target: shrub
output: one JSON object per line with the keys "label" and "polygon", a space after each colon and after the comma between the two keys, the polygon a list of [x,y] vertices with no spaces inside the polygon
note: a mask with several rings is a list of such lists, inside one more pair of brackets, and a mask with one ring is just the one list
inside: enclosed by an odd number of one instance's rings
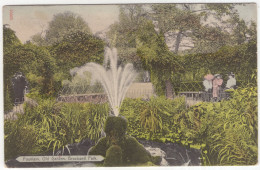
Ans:
{"label": "shrub", "polygon": [[88,154],[92,155],[96,155],[98,154],[103,156],[106,155],[105,159],[104,166],[110,166],[131,165],[136,165],[141,163],[145,163],[151,161],[151,156],[150,154],[135,138],[125,135],[127,124],[126,120],[124,118],[120,117],[108,117],[105,124],[106,137],[100,139],[96,145],[90,149]]}
{"label": "shrub", "polygon": [[225,100],[215,103],[203,103],[193,106],[187,112],[180,114],[177,120],[181,121],[180,128],[184,131],[183,135],[187,137],[188,140],[193,140],[194,143],[199,144],[203,147],[203,159],[204,165],[253,165],[257,163],[257,135],[258,131],[257,112],[257,92],[256,87],[247,87],[234,90],[232,98],[229,100]]}
{"label": "shrub", "polygon": [[[18,115],[18,119],[14,121],[9,120],[5,121],[5,145],[6,151],[5,159],[10,159],[22,154],[26,155],[34,153],[37,154],[52,150],[54,155],[56,149],[63,148],[64,150],[67,144],[77,143],[86,138],[96,141],[100,138],[103,125],[108,113],[108,105],[104,104],[98,105],[99,104],[81,103],[58,103],[51,99],[47,100],[41,100],[36,107],[26,103],[24,109],[25,113],[22,115]],[[12,154],[6,153],[11,150],[15,150]],[[17,147],[23,148],[23,150],[13,148]]]}
{"label": "shrub", "polygon": [[110,146],[106,153],[106,158],[104,162],[104,166],[121,166],[122,164],[122,150],[120,146],[116,145],[111,145],[113,146]]}
{"label": "shrub", "polygon": [[144,163],[150,161],[151,161],[151,156],[149,152],[147,151],[146,150],[135,138],[131,137],[126,137],[125,146],[123,149],[125,152],[125,157],[126,155],[128,162],[129,160],[129,164],[136,165],[134,164]]}
{"label": "shrub", "polygon": [[32,125],[19,125],[19,121],[5,121],[5,131],[7,131],[10,133],[5,133],[5,149],[4,151],[5,155],[5,159],[13,158],[20,155],[30,154],[34,154],[40,152],[41,152],[41,148],[37,146],[36,142],[35,141],[37,140],[36,137],[38,133],[34,126]]}
{"label": "shrub", "polygon": [[111,137],[113,136],[120,139],[121,138],[125,135],[127,127],[127,122],[124,118],[120,117],[115,117],[109,116],[111,117],[108,117],[105,123],[105,129],[106,135]]}
{"label": "shrub", "polygon": [[152,140],[156,140],[164,142],[166,141],[173,141],[178,132],[176,125],[173,120],[173,116],[186,109],[185,103],[185,99],[182,97],[177,98],[173,100],[166,99],[165,97],[155,97],[148,101],[144,101],[140,99],[125,99],[120,109],[120,114],[127,118],[128,123],[128,128],[127,133],[137,138],[141,139]]}
{"label": "shrub", "polygon": [[202,149],[203,165],[253,165],[257,163],[257,155],[258,151],[257,146],[258,121],[257,108],[257,89],[253,84],[244,88],[240,88],[233,91],[232,97],[228,100],[224,100],[220,102],[213,103],[207,102],[203,102],[186,109],[184,101],[181,97],[173,100],[169,100],[162,98],[154,98],[149,101],[144,101],[140,99],[126,99],[121,107],[120,113],[128,119],[128,128],[127,133],[137,138],[142,139],[164,142],[168,141],[175,143],[179,143],[185,146],[200,149]]}
{"label": "shrub", "polygon": [[106,156],[106,152],[109,147],[109,143],[110,144],[108,140],[108,138],[104,137],[100,138],[100,139],[95,146],[91,147],[88,152],[88,155],[101,155],[105,157]]}

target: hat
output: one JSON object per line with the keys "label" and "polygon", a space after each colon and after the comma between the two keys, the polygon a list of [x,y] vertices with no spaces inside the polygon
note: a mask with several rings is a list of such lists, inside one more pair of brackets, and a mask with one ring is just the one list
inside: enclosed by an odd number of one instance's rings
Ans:
{"label": "hat", "polygon": [[204,76],[204,79],[209,80],[215,79],[213,78],[215,77],[211,74],[208,74]]}
{"label": "hat", "polygon": [[232,72],[231,72],[227,75],[230,76],[234,77],[236,75]]}
{"label": "hat", "polygon": [[234,76],[234,73],[232,72],[231,71],[229,75]]}

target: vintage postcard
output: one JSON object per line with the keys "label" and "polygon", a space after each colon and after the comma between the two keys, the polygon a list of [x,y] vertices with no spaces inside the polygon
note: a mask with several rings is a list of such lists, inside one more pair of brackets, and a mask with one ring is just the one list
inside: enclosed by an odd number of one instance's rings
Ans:
{"label": "vintage postcard", "polygon": [[4,164],[9,168],[76,167],[100,167],[203,166],[258,166],[258,125],[257,80],[257,3],[153,3],[119,4],[79,4],[5,5],[2,10],[3,20],[3,84],[4,102]]}

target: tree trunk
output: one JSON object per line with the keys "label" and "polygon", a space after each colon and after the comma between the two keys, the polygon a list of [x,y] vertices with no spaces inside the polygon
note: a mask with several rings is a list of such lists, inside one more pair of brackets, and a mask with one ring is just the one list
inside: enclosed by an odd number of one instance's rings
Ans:
{"label": "tree trunk", "polygon": [[170,80],[166,80],[165,82],[166,90],[166,98],[169,99],[173,99],[174,95],[173,94],[173,86]]}
{"label": "tree trunk", "polygon": [[181,38],[182,30],[180,30],[177,34],[175,45],[175,51],[173,51],[177,54],[179,49],[180,41],[181,43]]}
{"label": "tree trunk", "polygon": [[[166,93],[166,98],[169,99],[173,99],[174,97],[173,85],[172,84],[170,80],[171,79],[169,79],[165,81],[165,83],[166,89],[165,87]],[[180,41],[181,43],[181,38],[182,30],[180,30],[177,35],[175,45],[175,51],[173,51],[177,54],[179,49]]]}

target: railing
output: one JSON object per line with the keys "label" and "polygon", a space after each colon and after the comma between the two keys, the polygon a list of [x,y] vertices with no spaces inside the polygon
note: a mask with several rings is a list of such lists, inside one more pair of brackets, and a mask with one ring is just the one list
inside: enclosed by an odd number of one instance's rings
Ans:
{"label": "railing", "polygon": [[[57,97],[57,101],[66,102],[87,102],[102,103],[107,102],[107,96],[103,93],[91,93],[88,89],[89,86],[67,86],[62,89],[58,98]],[[187,100],[198,101],[213,101],[212,98],[212,93],[206,93],[204,90],[203,82],[201,81],[191,81],[187,82],[179,82],[179,87],[175,87],[176,90],[177,88],[178,95],[182,96],[186,96]],[[151,98],[154,94],[152,87],[152,85],[148,88],[142,87],[142,83],[140,83],[140,86],[133,88],[129,88],[128,92],[127,92],[125,97],[134,98],[142,97],[147,99]],[[223,90],[219,92],[219,100],[229,98],[230,94],[227,92],[223,92]],[[241,81],[237,81],[237,86],[240,87],[245,87],[247,84],[247,82]]]}
{"label": "railing", "polygon": [[205,92],[201,91],[197,92],[179,92],[178,96],[185,96],[186,98],[186,100],[201,101],[211,102],[218,101],[225,99],[229,99],[231,94],[231,92],[227,91],[220,90],[219,95],[218,93],[218,98],[213,98],[213,94],[209,92]]}
{"label": "railing", "polygon": [[[65,86],[60,92],[58,96],[57,101],[66,102],[87,102],[102,103],[108,101],[107,97],[105,93],[92,93],[90,88],[88,87],[90,86],[80,86],[77,85],[73,86]],[[151,98],[154,94],[154,91],[151,83],[133,83],[128,90],[125,96],[125,97],[132,98],[143,98],[147,99]]]}
{"label": "railing", "polygon": [[74,94],[72,95],[77,94],[75,95],[80,94],[89,94],[91,93],[90,86],[77,85],[73,85],[71,86],[67,86],[63,87],[61,91],[60,90],[60,95],[70,95]]}
{"label": "railing", "polygon": [[[195,92],[204,91],[204,89],[203,82],[201,81],[184,81],[179,83],[178,87],[174,87],[176,88],[178,92]],[[246,87],[249,82],[243,81],[236,81],[236,86],[239,87]]]}
{"label": "railing", "polygon": [[202,81],[187,81],[183,82],[180,82],[178,86],[176,87],[175,87],[178,92],[184,92],[193,91],[191,92],[195,91],[198,92],[203,90],[204,88]]}
{"label": "railing", "polygon": [[102,93],[94,93],[92,94],[78,94],[66,95],[62,95],[57,98],[57,101],[64,102],[74,103],[75,102],[83,103],[86,102],[90,102],[98,104],[107,102],[108,100],[106,95]]}

